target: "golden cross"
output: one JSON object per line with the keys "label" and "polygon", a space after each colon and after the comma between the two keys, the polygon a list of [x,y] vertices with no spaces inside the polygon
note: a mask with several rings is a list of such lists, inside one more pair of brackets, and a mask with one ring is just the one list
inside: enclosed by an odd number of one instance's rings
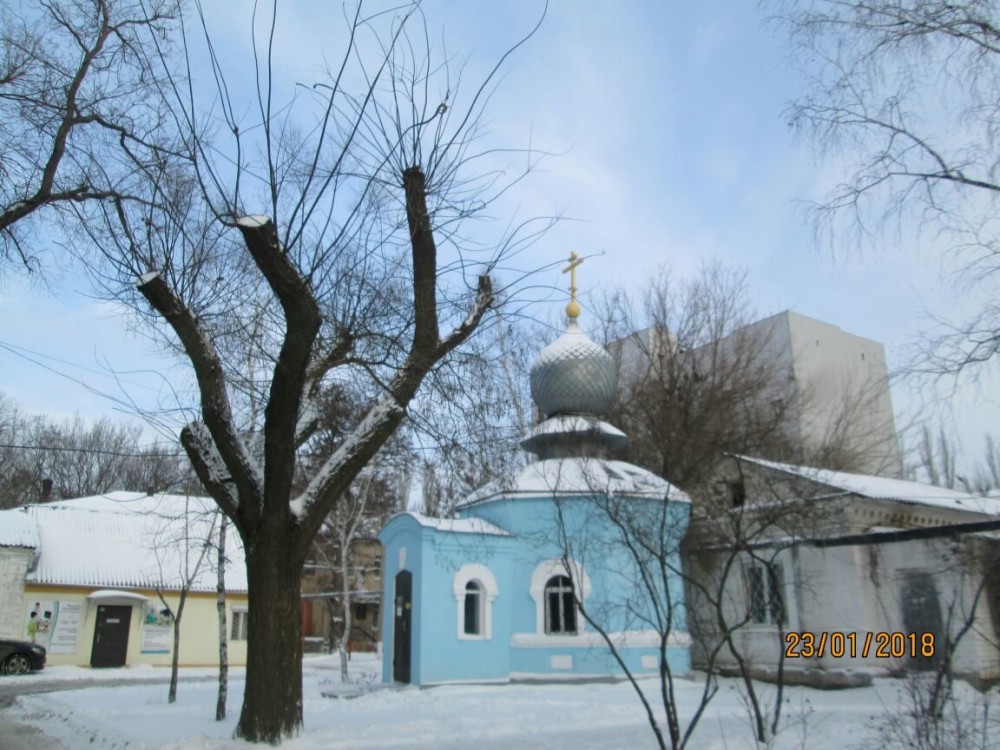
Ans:
{"label": "golden cross", "polygon": [[576,294],[577,290],[575,273],[577,267],[585,260],[578,257],[575,252],[571,252],[569,259],[569,265],[563,269],[562,273],[570,272],[570,285],[569,289],[571,296],[570,302],[567,306],[566,311],[567,316],[571,319],[575,319],[581,314],[581,308],[579,304],[576,300]]}

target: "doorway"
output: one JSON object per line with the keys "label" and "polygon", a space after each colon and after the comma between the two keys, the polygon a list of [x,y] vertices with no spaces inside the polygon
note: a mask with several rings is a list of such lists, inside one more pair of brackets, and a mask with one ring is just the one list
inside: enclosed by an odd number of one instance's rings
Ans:
{"label": "doorway", "polygon": [[906,632],[918,634],[918,642],[921,634],[933,632],[937,646],[932,656],[928,657],[910,655],[908,667],[918,671],[935,669],[940,661],[939,655],[944,651],[944,631],[938,593],[933,574],[924,572],[907,572],[901,581],[901,595],[903,627]]}
{"label": "doorway", "polygon": [[125,665],[127,657],[128,640],[132,610],[131,606],[98,605],[91,661],[91,667],[120,667]]}
{"label": "doorway", "polygon": [[402,571],[395,577],[394,598],[393,676],[394,681],[408,684],[410,680],[411,654],[412,598],[412,573],[408,571]]}

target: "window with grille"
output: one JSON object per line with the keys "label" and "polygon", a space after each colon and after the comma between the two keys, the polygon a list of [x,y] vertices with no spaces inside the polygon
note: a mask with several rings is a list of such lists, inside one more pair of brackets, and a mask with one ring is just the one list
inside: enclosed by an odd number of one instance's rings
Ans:
{"label": "window with grille", "polygon": [[752,623],[765,625],[781,625],[785,623],[784,582],[783,570],[781,563],[753,564],[746,570],[749,616]]}
{"label": "window with grille", "polygon": [[248,616],[248,611],[245,609],[234,609],[232,611],[232,620],[230,640],[235,641],[247,641]]}

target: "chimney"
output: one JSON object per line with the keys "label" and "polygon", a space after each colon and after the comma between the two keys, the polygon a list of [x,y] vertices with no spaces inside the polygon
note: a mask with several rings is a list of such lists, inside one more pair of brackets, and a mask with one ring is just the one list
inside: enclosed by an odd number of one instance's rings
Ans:
{"label": "chimney", "polygon": [[41,495],[41,499],[43,502],[51,499],[52,492],[53,486],[53,481],[49,478],[44,478],[42,481]]}

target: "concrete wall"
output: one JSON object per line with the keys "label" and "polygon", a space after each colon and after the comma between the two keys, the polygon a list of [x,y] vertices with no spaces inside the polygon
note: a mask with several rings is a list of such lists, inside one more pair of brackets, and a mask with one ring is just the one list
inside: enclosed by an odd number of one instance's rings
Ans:
{"label": "concrete wall", "polygon": [[20,547],[0,547],[0,637],[9,638],[24,638],[24,620],[23,595],[25,578],[34,553],[32,549]]}
{"label": "concrete wall", "polygon": [[802,446],[804,462],[823,447],[838,449],[854,458],[850,470],[862,473],[900,477],[903,469],[890,394],[884,348],[877,342],[845,332],[837,326],[787,311],[747,326],[743,331],[765,339],[764,347],[780,376],[774,384],[781,397],[793,399],[788,415],[788,434]]}

